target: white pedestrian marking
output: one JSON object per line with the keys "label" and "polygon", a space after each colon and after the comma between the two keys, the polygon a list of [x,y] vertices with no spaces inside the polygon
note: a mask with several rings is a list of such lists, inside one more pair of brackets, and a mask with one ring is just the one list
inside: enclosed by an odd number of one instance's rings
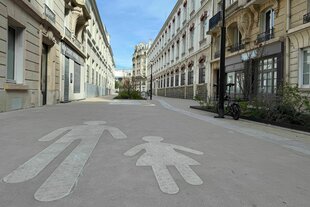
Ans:
{"label": "white pedestrian marking", "polygon": [[107,122],[101,121],[90,121],[83,123],[86,125],[67,127],[56,130],[41,138],[39,141],[51,141],[67,131],[69,131],[58,140],[26,162],[4,178],[3,180],[7,183],[18,183],[27,181],[35,177],[52,161],[72,143],[76,140],[81,140],[80,144],[76,147],[58,167],[35,193],[35,198],[40,201],[52,201],[60,199],[70,194],[80,175],[86,163],[97,144],[104,131],[108,130],[115,139],[124,139],[128,137],[117,128],[106,126],[102,126]]}
{"label": "white pedestrian marking", "polygon": [[160,142],[164,139],[161,137],[152,136],[142,137],[143,140],[149,142],[147,143],[136,146],[124,153],[125,156],[134,156],[142,150],[147,151],[136,161],[136,166],[151,166],[160,188],[162,192],[169,194],[174,194],[178,193],[179,189],[173,178],[169,172],[166,166],[175,166],[186,182],[193,185],[200,185],[204,183],[199,176],[189,167],[192,165],[199,165],[201,164],[189,157],[175,151],[178,150],[195,154],[200,155],[204,153],[199,151],[180,146]]}

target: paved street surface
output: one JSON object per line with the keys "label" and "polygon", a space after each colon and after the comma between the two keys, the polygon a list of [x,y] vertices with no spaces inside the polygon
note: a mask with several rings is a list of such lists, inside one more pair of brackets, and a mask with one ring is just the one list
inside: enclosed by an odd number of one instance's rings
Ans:
{"label": "paved street surface", "polygon": [[112,97],[88,99],[84,101],[4,113],[0,114],[0,207],[184,207],[310,207],[310,134],[303,133],[242,120],[235,121],[228,117],[224,119],[214,119],[210,113],[189,109],[189,105],[197,105],[195,101],[156,97],[151,101],[130,101],[112,100]]}

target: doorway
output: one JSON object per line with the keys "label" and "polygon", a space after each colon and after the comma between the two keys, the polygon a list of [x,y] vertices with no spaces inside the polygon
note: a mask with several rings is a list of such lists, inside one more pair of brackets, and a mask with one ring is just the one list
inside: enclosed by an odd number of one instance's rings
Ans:
{"label": "doorway", "polygon": [[69,73],[69,58],[67,57],[65,57],[65,67],[64,82],[64,100],[65,104],[67,102],[69,102],[69,88],[70,82],[69,78],[70,80]]}
{"label": "doorway", "polygon": [[47,103],[47,72],[48,54],[48,46],[46,44],[42,44],[42,48],[41,63],[41,80],[40,87],[42,95],[42,105],[46,105]]}

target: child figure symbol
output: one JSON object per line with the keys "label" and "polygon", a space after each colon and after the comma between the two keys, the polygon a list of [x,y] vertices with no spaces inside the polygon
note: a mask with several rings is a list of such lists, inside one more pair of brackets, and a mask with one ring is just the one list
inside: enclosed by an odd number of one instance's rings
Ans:
{"label": "child figure symbol", "polygon": [[149,142],[134,147],[126,152],[125,152],[124,156],[134,156],[142,150],[147,151],[136,161],[136,166],[151,166],[157,181],[162,192],[169,194],[175,194],[179,192],[179,188],[172,177],[167,168],[167,166],[175,166],[178,171],[182,176],[186,182],[192,185],[201,185],[203,182],[199,176],[191,169],[190,165],[200,165],[198,162],[191,158],[175,151],[175,149],[178,150],[195,154],[200,155],[204,154],[202,152],[190,149],[185,147],[161,142],[163,139],[162,137],[152,136],[147,136],[142,138],[143,140]]}
{"label": "child figure symbol", "polygon": [[60,199],[70,194],[80,175],[86,163],[97,144],[100,138],[105,130],[109,131],[112,136],[116,139],[124,139],[128,137],[125,134],[117,128],[106,126],[103,125],[107,123],[103,121],[89,121],[84,123],[85,125],[74,126],[61,128],[54,131],[39,139],[39,141],[51,141],[62,135],[62,137],[45,149],[33,157],[8,175],[3,180],[7,183],[21,183],[34,178],[71,144],[76,140],[81,140],[78,145],[55,170],[36,192],[34,196],[38,201],[52,201]]}

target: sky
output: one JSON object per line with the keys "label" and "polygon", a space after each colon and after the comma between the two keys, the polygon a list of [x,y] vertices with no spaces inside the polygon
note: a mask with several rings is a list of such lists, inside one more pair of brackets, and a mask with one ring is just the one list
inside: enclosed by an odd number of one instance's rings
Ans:
{"label": "sky", "polygon": [[150,40],[154,40],[173,8],[177,1],[178,0],[97,0],[98,7],[102,20],[108,31],[111,37],[111,44],[117,69],[132,69],[132,57],[135,45],[141,42],[147,42]]}

